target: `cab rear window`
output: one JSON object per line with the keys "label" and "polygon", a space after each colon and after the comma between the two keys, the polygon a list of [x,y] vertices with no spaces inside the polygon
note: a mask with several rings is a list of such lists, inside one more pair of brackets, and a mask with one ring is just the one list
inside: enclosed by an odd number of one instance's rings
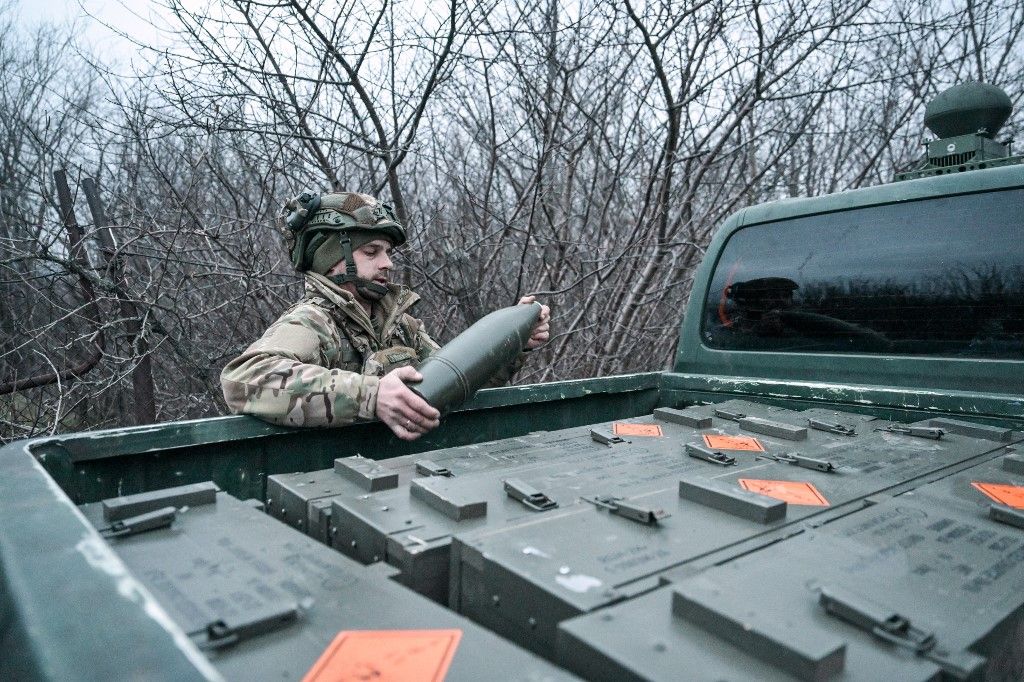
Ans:
{"label": "cab rear window", "polygon": [[727,243],[715,271],[704,309],[702,332],[705,344],[716,349],[794,352],[844,352],[1014,359],[1024,359],[1024,190],[1010,190],[873,207],[757,225],[737,231]]}

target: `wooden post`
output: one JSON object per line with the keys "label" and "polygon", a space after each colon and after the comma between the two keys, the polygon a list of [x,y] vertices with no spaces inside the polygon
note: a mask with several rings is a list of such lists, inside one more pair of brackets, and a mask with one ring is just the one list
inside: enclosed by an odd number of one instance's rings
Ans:
{"label": "wooden post", "polygon": [[[58,371],[41,373],[21,379],[13,378],[0,382],[0,395],[55,383],[60,380],[67,381],[77,379],[97,365],[102,357],[105,342],[102,327],[99,322],[99,311],[92,285],[88,278],[80,274],[79,280],[86,297],[86,318],[94,328],[94,341],[86,358],[76,365]],[[82,252],[82,233],[75,216],[72,198],[64,169],[57,169],[54,173],[61,219],[68,236],[68,261],[76,262],[85,270],[89,265]]]}
{"label": "wooden post", "polygon": [[[156,421],[152,361],[142,323],[144,311],[133,301],[127,300],[118,294],[118,302],[121,313],[125,318],[125,327],[137,361],[132,373],[134,401],[134,416],[136,425],[151,424]],[[98,236],[102,244],[111,278],[120,291],[128,291],[128,283],[121,264],[117,258],[117,242],[111,226],[108,221],[95,182],[92,178],[84,178],[82,185]]]}

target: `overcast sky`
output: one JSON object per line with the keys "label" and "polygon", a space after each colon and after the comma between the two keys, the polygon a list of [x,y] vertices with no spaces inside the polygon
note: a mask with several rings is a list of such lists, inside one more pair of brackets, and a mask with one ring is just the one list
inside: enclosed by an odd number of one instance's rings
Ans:
{"label": "overcast sky", "polygon": [[138,49],[117,32],[119,31],[132,35],[141,42],[151,45],[160,45],[166,41],[157,26],[163,24],[163,12],[153,0],[15,0],[14,5],[19,23],[27,28],[39,22],[71,23],[76,21],[82,30],[78,37],[100,57],[122,61],[130,60]]}

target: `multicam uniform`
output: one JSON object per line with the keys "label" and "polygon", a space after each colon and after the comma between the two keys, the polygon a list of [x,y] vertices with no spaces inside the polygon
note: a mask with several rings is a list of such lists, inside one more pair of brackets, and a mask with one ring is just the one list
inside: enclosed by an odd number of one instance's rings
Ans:
{"label": "multicam uniform", "polygon": [[373,320],[352,294],[337,287],[321,274],[306,273],[304,299],[288,310],[253,344],[224,368],[220,378],[225,399],[232,412],[250,414],[278,424],[294,426],[334,426],[374,417],[379,378],[396,367],[413,364],[425,358],[439,346],[422,329],[422,323],[406,312],[420,297],[404,287],[389,285],[390,292],[374,305],[375,314]]}
{"label": "multicam uniform", "polygon": [[[224,368],[220,378],[225,399],[232,412],[250,414],[276,424],[307,427],[344,425],[358,419],[371,419],[375,417],[379,378],[393,369],[422,361],[439,347],[424,330],[421,322],[405,312],[420,299],[418,295],[403,287],[389,285],[389,293],[374,304],[373,319],[351,293],[339,288],[321,274],[305,273],[305,298],[286,312],[253,344]],[[519,361],[493,378],[491,385],[503,384],[519,366]]]}

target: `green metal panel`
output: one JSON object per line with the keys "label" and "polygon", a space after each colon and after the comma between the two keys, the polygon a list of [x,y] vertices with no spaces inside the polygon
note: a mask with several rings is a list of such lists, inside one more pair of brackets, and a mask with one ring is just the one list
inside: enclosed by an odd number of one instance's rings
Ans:
{"label": "green metal panel", "polygon": [[[328,467],[336,457],[359,452],[380,458],[570,426],[596,420],[649,412],[658,401],[658,373],[482,391],[467,407],[447,417],[444,426],[428,438],[412,444],[396,441],[378,422],[331,430],[293,430],[270,425],[248,417],[228,417],[58,436],[14,443],[0,449],[0,601],[5,615],[0,641],[23,654],[0,661],[0,677],[15,679],[170,679],[217,678],[215,673],[101,539],[73,508],[73,504],[212,479],[239,497],[263,497],[266,476],[271,473]],[[116,651],[123,647],[126,633],[131,633],[132,657],[97,656],[98,651]],[[88,624],[89,637],[82,637],[83,624]]]}
{"label": "green metal panel", "polygon": [[72,434],[32,441],[28,446],[64,490],[78,504],[130,493],[210,480],[239,498],[265,498],[266,478],[270,474],[317,470],[330,467],[336,458],[360,454],[377,460],[442,448],[521,435],[533,431],[558,429],[621,416],[633,416],[650,412],[657,403],[659,372],[604,378],[482,390],[471,403],[445,417],[441,427],[415,442],[400,441],[380,422],[355,424],[335,429],[293,429],[271,425],[250,417],[238,416]]}
{"label": "green metal panel", "polygon": [[[443,451],[431,455],[437,461],[452,466],[454,477],[420,477],[386,492],[335,499],[333,506],[334,546],[366,562],[384,560],[401,569],[400,581],[442,603],[450,603],[449,570],[451,539],[454,534],[480,533],[535,519],[539,511],[510,496],[503,485],[507,480],[518,479],[557,502],[559,510],[592,504],[581,499],[581,495],[621,496],[628,492],[660,486],[662,481],[688,464],[670,438],[643,438],[611,447],[592,441],[590,426],[539,435],[533,442],[497,442],[492,449],[481,445],[476,454],[479,461],[473,467],[460,467],[460,462]],[[692,432],[688,428],[665,425],[666,430]],[[652,422],[650,416],[626,421]]]}
{"label": "green metal panel", "polygon": [[[135,575],[166,605],[175,622],[198,644],[211,647],[205,653],[220,672],[229,680],[267,680],[300,679],[342,630],[458,629],[462,632],[445,679],[454,680],[508,679],[520,676],[526,679],[572,679],[566,674],[454,614],[391,582],[388,571],[359,565],[222,492],[213,503],[195,505],[178,514],[173,526],[110,540],[110,545]],[[100,528],[107,525],[98,503],[84,506],[87,517]],[[209,627],[220,623],[236,632],[220,632]]]}
{"label": "green metal panel", "polygon": [[[628,603],[565,622],[560,629],[558,660],[574,671],[594,680],[672,679],[682,666],[696,679],[829,679],[858,680],[967,679],[969,671],[984,664],[986,671],[969,679],[1019,679],[1024,671],[1024,642],[1017,631],[1024,606],[1024,537],[1018,529],[989,520],[978,502],[984,498],[969,481],[990,478],[1020,485],[1022,478],[1001,474],[996,460],[827,523],[814,530],[693,576],[682,570],[668,576],[672,584]],[[894,645],[846,619],[830,615],[820,603],[822,589],[881,614],[907,618],[911,626],[932,636],[933,644],[916,647]]]}
{"label": "green metal panel", "polygon": [[[265,473],[272,467],[305,463],[320,467],[337,455],[355,454],[332,446],[339,435],[352,436],[368,456],[383,457],[393,453],[373,446],[373,433],[380,434],[380,424],[366,424],[329,431],[289,431],[240,417],[215,420],[76,435],[17,444],[3,448],[4,464],[20,462],[27,467],[29,484],[15,476],[0,481],[4,526],[0,528],[5,604],[31,613],[33,604],[42,605],[35,621],[20,616],[4,633],[7,641],[37,647],[16,672],[32,677],[54,677],[43,670],[48,656],[58,658],[57,665],[72,665],[56,645],[70,623],[64,616],[110,623],[145,619],[143,607],[118,602],[116,583],[97,581],[84,567],[64,560],[63,552],[88,530],[63,497],[63,506],[54,502],[57,489],[31,457],[33,447],[72,491],[128,493],[159,488],[162,480],[184,483],[210,470],[243,492],[261,492]],[[768,396],[763,402],[797,408],[816,407],[814,414],[826,418],[838,408],[877,414],[972,417],[1006,428],[1022,425],[1017,401],[1002,395],[947,394],[917,390],[837,384],[792,383],[759,379],[725,378],[670,373],[641,375],[481,393],[479,409],[450,415],[449,426],[458,425],[453,433],[439,434],[438,441],[480,441],[503,429],[519,435],[537,425],[554,426],[600,422],[648,413],[657,405],[679,407],[707,400],[717,403],[737,395]],[[166,659],[181,655],[181,649],[168,644],[164,629],[146,641],[142,626],[142,641],[160,669],[182,671]],[[747,427],[778,434],[758,436],[780,447],[792,448],[796,430],[747,421]],[[58,579],[67,600],[88,604],[88,613],[74,607],[54,614],[49,601]],[[768,409],[761,417],[780,424],[788,419],[784,411]],[[808,442],[836,442],[843,438],[808,431]],[[195,671],[195,662],[185,656],[183,680]],[[634,523],[594,510],[602,519],[630,524]],[[586,534],[575,533],[564,545],[576,544]],[[20,514],[25,505],[36,506],[38,514]],[[690,408],[711,415],[716,405]],[[557,437],[554,433],[530,436],[534,441]],[[556,467],[551,470],[552,481],[565,477]],[[54,538],[53,545],[39,544],[38,537]],[[552,616],[559,619],[573,615],[570,609]],[[524,404],[520,401],[540,397],[546,401]],[[521,608],[530,609],[530,599],[524,596]],[[18,580],[28,569],[33,580]],[[127,674],[117,667],[111,677]],[[92,601],[81,596],[93,591]],[[522,420],[525,413],[536,421]]]}
{"label": "green metal panel", "polygon": [[[656,586],[658,574],[727,548],[768,543],[798,531],[800,521],[820,524],[862,508],[864,499],[915,481],[918,485],[933,473],[989,455],[1004,444],[952,433],[935,440],[888,432],[886,422],[853,422],[856,433],[850,437],[809,428],[798,443],[782,425],[807,426],[807,417],[823,418],[821,409],[809,415],[744,401],[732,401],[716,406],[694,407],[690,412],[714,415],[714,427],[697,431],[682,427],[665,428],[666,445],[676,449],[676,464],[661,468],[653,457],[643,454],[635,458],[636,477],[645,470],[659,475],[645,484],[620,487],[629,502],[672,513],[654,526],[642,524],[580,505],[492,529],[458,531],[453,542],[453,605],[488,627],[545,656],[553,656],[555,630],[559,621],[571,615],[594,611],[621,600],[632,598]],[[683,444],[701,443],[704,435],[755,436],[765,453],[733,451],[733,466],[722,466],[683,456]],[[788,505],[744,490],[739,479],[793,481],[797,485],[813,484],[818,503]],[[834,464],[831,474],[770,459],[797,453]],[[573,479],[575,495],[601,494],[602,489],[583,471]],[[763,499],[777,507],[761,508],[751,498]],[[767,421],[775,425],[771,430],[784,436],[765,434]],[[625,451],[617,459],[628,465],[631,459]],[[756,423],[739,415],[761,418]],[[615,476],[603,484],[614,487]],[[707,494],[690,495],[691,488]]]}
{"label": "green metal panel", "polygon": [[[313,501],[324,500],[328,514],[332,503],[346,504],[353,500],[369,497],[370,489],[353,481],[351,472],[347,467],[351,458],[340,458],[334,462],[335,468],[310,472],[270,476],[267,488],[268,514],[303,531],[315,530],[323,535],[323,520],[318,518],[315,524],[309,514],[323,514],[323,506],[312,507]],[[517,462],[541,463],[562,454],[552,436],[542,433],[433,451],[428,455],[431,461],[446,468],[452,474],[460,476],[482,469],[511,466]],[[410,481],[425,474],[418,473],[418,464],[423,458],[418,455],[406,455],[376,462],[379,475],[386,475],[389,480],[388,490],[400,487],[406,495]],[[376,550],[368,543],[353,544],[347,528],[340,528],[332,543],[341,551],[365,563],[379,560],[385,554],[383,548]],[[564,435],[558,438],[564,443]]]}
{"label": "green metal panel", "polygon": [[911,202],[960,195],[978,194],[979,214],[983,216],[984,192],[1024,187],[1024,165],[909,181],[812,198],[790,199],[746,208],[730,216],[716,233],[694,277],[694,285],[680,329],[680,340],[675,365],[676,372],[725,376],[761,377],[799,382],[826,379],[834,382],[990,393],[1019,394],[1024,381],[1024,361],[861,354],[821,353],[779,353],[742,350],[715,350],[702,345],[700,332],[702,313],[713,273],[726,242],[737,230],[759,224],[868,207]]}
{"label": "green metal panel", "polygon": [[661,405],[671,406],[705,402],[719,402],[733,398],[750,398],[780,406],[801,409],[821,404],[832,405],[839,409],[907,422],[933,417],[945,416],[1018,429],[1024,428],[1024,395],[991,393],[892,386],[885,384],[865,384],[825,381],[800,381],[761,377],[672,372],[662,375]]}
{"label": "green metal panel", "polygon": [[220,679],[217,673],[141,583],[131,573],[36,462],[24,441],[0,448],[0,614],[0,643],[5,654],[0,657],[0,678],[7,680],[111,680],[118,679],[177,680]]}
{"label": "green metal panel", "polygon": [[[788,199],[752,206],[740,212],[742,222],[736,223],[733,229],[745,226],[797,217],[848,210],[862,207],[906,202],[964,194],[978,193],[1024,186],[1024,165],[986,170],[869,187],[818,197]],[[725,225],[715,235],[713,243],[721,243],[727,237]],[[712,255],[713,246],[708,249],[708,256]],[[731,218],[726,225],[733,223]]]}

